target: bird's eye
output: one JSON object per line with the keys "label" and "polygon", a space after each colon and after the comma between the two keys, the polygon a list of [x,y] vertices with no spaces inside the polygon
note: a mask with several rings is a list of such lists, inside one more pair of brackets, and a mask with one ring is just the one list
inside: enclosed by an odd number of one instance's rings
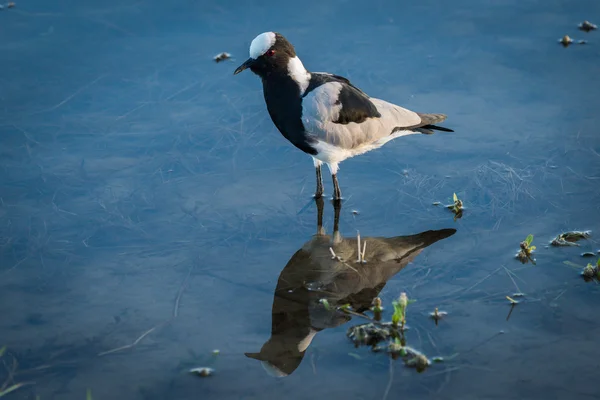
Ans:
{"label": "bird's eye", "polygon": [[264,54],[269,57],[270,57],[274,55],[275,54],[275,50],[271,49],[270,49]]}

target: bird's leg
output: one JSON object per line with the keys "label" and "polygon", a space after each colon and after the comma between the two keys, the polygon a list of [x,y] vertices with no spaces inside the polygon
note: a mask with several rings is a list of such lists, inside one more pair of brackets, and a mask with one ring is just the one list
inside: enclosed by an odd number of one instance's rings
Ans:
{"label": "bird's leg", "polygon": [[316,185],[315,199],[321,198],[323,194],[323,184],[322,179],[321,164],[317,165],[315,165],[316,173],[317,187]]}
{"label": "bird's leg", "polygon": [[317,206],[317,235],[325,235],[325,230],[323,227],[323,221],[324,201],[321,195],[320,197],[315,197],[315,201]]}
{"label": "bird's leg", "polygon": [[334,187],[334,191],[333,200],[340,201],[341,201],[341,191],[339,187],[337,176],[337,174],[332,174],[332,178]]}

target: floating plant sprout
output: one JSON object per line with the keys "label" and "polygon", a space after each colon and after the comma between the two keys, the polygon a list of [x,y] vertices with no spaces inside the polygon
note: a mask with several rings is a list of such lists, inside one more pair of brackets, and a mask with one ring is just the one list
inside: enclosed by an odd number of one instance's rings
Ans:
{"label": "floating plant sprout", "polygon": [[416,301],[414,300],[409,300],[405,292],[402,292],[398,300],[392,302],[394,308],[394,312],[392,316],[392,325],[397,328],[400,323],[400,329],[403,330],[405,329],[406,321],[406,310],[408,305]]}
{"label": "floating plant sprout", "polygon": [[453,193],[453,204],[447,205],[446,207],[452,210],[452,211],[455,215],[455,220],[462,217],[463,209],[464,209],[462,200],[461,200],[457,197],[456,193]]}
{"label": "floating plant sprout", "polygon": [[374,299],[372,310],[374,315],[374,319],[377,321],[380,321],[382,317],[382,312],[383,310],[382,303],[381,299],[378,297]]}
{"label": "floating plant sprout", "polygon": [[[464,207],[462,200],[460,200],[456,194],[457,193],[453,193],[453,203],[445,205],[443,206],[446,208],[451,210],[455,215],[454,220],[461,218],[463,213]],[[434,201],[431,205],[438,206],[442,205],[442,203],[438,201]]]}
{"label": "floating plant sprout", "polygon": [[429,314],[432,319],[434,319],[436,325],[437,325],[439,320],[445,317],[448,313],[444,311],[439,311],[437,307],[436,307],[433,312],[432,312]]}
{"label": "floating plant sprout", "polygon": [[535,265],[535,260],[533,257],[533,253],[537,247],[532,245],[533,239],[533,235],[529,234],[525,240],[520,243],[520,249],[518,253],[517,253],[515,257],[524,264],[530,261]]}

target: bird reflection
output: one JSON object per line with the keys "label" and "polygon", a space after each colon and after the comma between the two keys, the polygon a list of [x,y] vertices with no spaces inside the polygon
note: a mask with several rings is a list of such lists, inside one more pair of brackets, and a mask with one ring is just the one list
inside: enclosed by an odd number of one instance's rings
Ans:
{"label": "bird reflection", "polygon": [[[306,350],[317,333],[322,330],[339,326],[349,321],[351,316],[334,310],[338,306],[348,304],[357,312],[363,312],[369,309],[374,298],[378,296],[388,280],[400,271],[426,247],[455,233],[456,229],[431,230],[409,236],[383,237],[363,237],[359,256],[358,237],[343,238],[339,232],[339,218],[341,207],[339,202],[334,203],[335,214],[333,236],[327,235],[322,225],[324,202],[322,198],[317,198],[317,233],[293,255],[280,274],[274,294],[272,317],[271,336],[258,353],[245,353],[247,357],[261,361],[263,368],[272,376],[282,377],[292,374],[301,363]],[[331,307],[323,307],[320,299],[325,299]],[[365,261],[360,263],[359,257]]]}

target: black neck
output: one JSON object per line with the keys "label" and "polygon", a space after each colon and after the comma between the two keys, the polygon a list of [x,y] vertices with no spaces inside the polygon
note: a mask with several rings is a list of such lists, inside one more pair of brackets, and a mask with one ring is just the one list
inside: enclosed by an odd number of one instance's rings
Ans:
{"label": "black neck", "polygon": [[263,91],[268,111],[274,123],[283,136],[287,138],[290,142],[300,149],[310,154],[316,154],[315,150],[311,147],[302,123],[302,99],[298,84],[287,74],[273,73],[267,77],[263,77]]}

